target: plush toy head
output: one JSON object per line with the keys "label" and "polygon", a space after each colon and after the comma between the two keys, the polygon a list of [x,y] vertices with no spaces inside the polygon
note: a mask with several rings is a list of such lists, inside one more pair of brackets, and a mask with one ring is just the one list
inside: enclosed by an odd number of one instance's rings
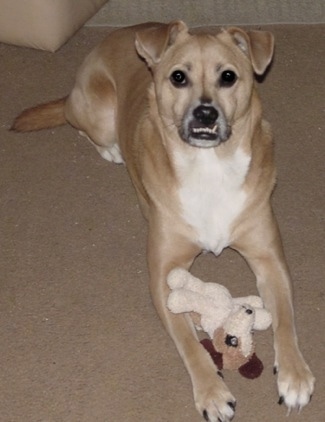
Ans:
{"label": "plush toy head", "polygon": [[254,352],[255,346],[253,342],[252,334],[255,317],[255,313],[253,308],[248,306],[244,307],[242,306],[231,313],[223,325],[215,330],[212,339],[213,344],[216,350],[223,354],[223,366],[227,369],[236,369],[247,362]]}
{"label": "plush toy head", "polygon": [[[167,281],[171,291],[166,306],[174,313],[181,313],[185,312],[190,314],[196,327],[208,333],[215,350],[222,355],[222,368],[227,369],[238,369],[251,362],[256,362],[254,353],[255,345],[253,341],[253,331],[267,329],[271,323],[271,317],[269,312],[263,308],[262,300],[257,296],[252,296],[237,298],[232,298],[229,291],[225,287],[215,283],[205,283],[193,276],[186,270],[179,268],[170,271]],[[250,367],[247,372],[252,373]]]}

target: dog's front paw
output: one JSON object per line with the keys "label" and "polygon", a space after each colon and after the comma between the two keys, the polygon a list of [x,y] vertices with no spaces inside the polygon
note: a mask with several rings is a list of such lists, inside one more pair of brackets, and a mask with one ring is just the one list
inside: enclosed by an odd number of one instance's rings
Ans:
{"label": "dog's front paw", "polygon": [[196,408],[206,421],[211,422],[230,422],[233,418],[235,414],[236,400],[230,392],[225,384],[219,376],[212,373],[201,385],[196,387],[194,394]]}
{"label": "dog's front paw", "polygon": [[283,403],[287,406],[289,411],[296,409],[299,411],[310,402],[314,389],[315,379],[307,364],[306,364],[301,356],[294,359],[287,359],[284,364],[280,362],[275,364],[275,371],[278,375],[278,382],[279,404]]}

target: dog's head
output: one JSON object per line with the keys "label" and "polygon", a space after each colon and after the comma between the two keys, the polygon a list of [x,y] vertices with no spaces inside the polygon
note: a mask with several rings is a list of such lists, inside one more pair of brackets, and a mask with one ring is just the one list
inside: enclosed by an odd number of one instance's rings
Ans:
{"label": "dog's head", "polygon": [[253,91],[254,73],[259,75],[263,74],[270,63],[273,55],[273,37],[271,33],[260,31],[251,31],[247,33],[237,28],[230,28],[215,35],[202,33],[190,34],[186,25],[182,21],[177,21],[165,26],[160,26],[142,30],[136,34],[136,47],[139,55],[145,59],[153,74],[155,95],[158,107],[158,111],[167,131],[176,131],[181,139],[191,145],[198,147],[214,147],[230,138],[234,124],[245,117],[250,106]]}

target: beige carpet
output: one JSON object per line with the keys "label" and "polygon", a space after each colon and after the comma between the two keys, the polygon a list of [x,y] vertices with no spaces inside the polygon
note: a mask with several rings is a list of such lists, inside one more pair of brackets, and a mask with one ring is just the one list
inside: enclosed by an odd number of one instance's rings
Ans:
{"label": "beige carpet", "polygon": [[[4,422],[197,422],[201,420],[194,407],[189,379],[171,342],[162,328],[149,298],[145,257],[146,226],[140,214],[134,192],[124,168],[105,162],[86,141],[68,126],[51,131],[23,135],[7,132],[12,120],[23,108],[65,95],[72,85],[75,72],[83,57],[104,35],[107,29],[84,28],[56,54],[0,45],[0,248],[1,317],[0,334],[0,420]],[[302,350],[319,381],[311,404],[299,415],[294,413],[287,419],[285,407],[278,405],[273,368],[272,334],[270,330],[257,334],[257,353],[266,367],[261,377],[253,381],[242,378],[237,372],[225,372],[225,378],[238,401],[237,422],[321,422],[325,420],[324,396],[325,392],[324,276],[325,272],[324,240],[324,165],[325,157],[324,128],[324,25],[310,26],[271,26],[277,40],[276,59],[270,72],[260,87],[266,115],[274,127],[278,173],[278,186],[274,196],[274,203],[294,281],[298,331]],[[227,251],[217,260],[211,256],[199,258],[193,271],[205,280],[225,283],[234,295],[255,293],[254,279],[244,262],[233,251]]]}
{"label": "beige carpet", "polygon": [[325,17],[325,5],[323,0],[208,0],[166,0],[162,1],[148,0],[109,0],[87,24],[91,26],[100,25],[123,26],[142,22],[146,20],[151,21],[161,21],[165,22],[182,17],[190,26],[207,25],[226,25],[279,24],[302,23],[307,24],[324,23]]}

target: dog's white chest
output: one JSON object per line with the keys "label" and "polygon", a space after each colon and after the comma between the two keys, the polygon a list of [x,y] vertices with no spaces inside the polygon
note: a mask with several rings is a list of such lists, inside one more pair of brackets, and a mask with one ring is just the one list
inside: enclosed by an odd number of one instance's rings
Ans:
{"label": "dog's white chest", "polygon": [[220,159],[212,149],[198,149],[194,157],[190,160],[179,155],[176,159],[178,172],[181,182],[179,193],[179,197],[185,222],[191,226],[197,233],[197,241],[204,250],[211,251],[218,255],[223,249],[229,245],[231,224],[240,213],[245,203],[246,195],[242,187],[249,167],[250,157],[241,150],[237,150],[231,158]]}

